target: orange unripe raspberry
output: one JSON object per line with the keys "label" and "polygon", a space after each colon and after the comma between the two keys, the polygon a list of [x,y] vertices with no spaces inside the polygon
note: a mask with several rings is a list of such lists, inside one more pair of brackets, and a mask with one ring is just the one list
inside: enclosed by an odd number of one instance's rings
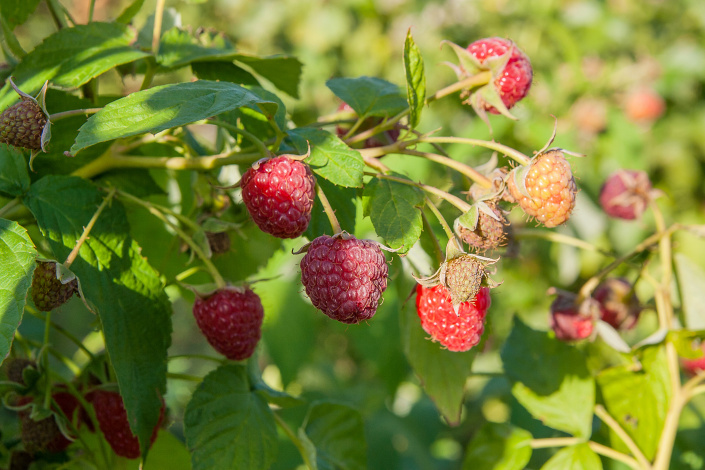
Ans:
{"label": "orange unripe raspberry", "polygon": [[522,192],[515,181],[515,177],[522,177],[514,174],[518,168],[511,172],[507,181],[507,187],[511,195],[527,215],[534,217],[541,223],[547,227],[553,227],[563,224],[568,220],[575,205],[577,187],[569,164],[560,150],[554,149],[538,155],[532,159],[529,169],[525,174],[524,186],[526,191]]}

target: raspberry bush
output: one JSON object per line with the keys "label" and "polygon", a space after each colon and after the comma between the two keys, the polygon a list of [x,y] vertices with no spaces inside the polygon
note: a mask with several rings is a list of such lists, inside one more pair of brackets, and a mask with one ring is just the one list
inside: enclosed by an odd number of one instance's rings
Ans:
{"label": "raspberry bush", "polygon": [[[702,122],[701,75],[681,29],[634,35],[639,50],[603,44],[586,24],[595,16],[567,7],[546,6],[538,23],[534,11],[515,4],[512,14],[474,11],[471,19],[447,2],[436,12],[388,4],[375,15],[359,6],[352,9],[366,38],[352,32],[344,44],[333,45],[345,21],[330,8],[299,2],[294,12],[312,22],[290,27],[280,17],[290,6],[266,10],[272,23],[285,25],[279,37],[268,37],[262,17],[256,32],[237,19],[241,32],[217,32],[233,18],[214,1],[199,9],[136,0],[122,5],[34,0],[1,3],[5,85],[0,91],[0,359],[0,468],[197,470],[310,468],[619,469],[655,470],[704,468],[705,413],[703,224],[699,133],[687,134],[685,124]],[[661,72],[654,57],[624,62],[659,47],[654,37],[667,37],[680,51],[667,50]],[[661,4],[624,16],[650,25],[674,12]],[[629,10],[629,3],[584,2],[584,8]],[[187,12],[204,23],[203,29],[183,25]],[[390,30],[376,38],[367,21]],[[697,38],[696,20],[681,27]],[[329,63],[341,50],[351,60]],[[356,46],[376,44],[359,57]]]}

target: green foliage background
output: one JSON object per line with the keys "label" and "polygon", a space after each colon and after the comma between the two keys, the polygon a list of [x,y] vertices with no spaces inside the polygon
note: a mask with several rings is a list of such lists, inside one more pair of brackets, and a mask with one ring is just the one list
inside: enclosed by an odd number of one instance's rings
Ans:
{"label": "green foliage background", "polygon": [[[299,99],[279,93],[297,126],[334,112],[340,103],[324,84],[329,77],[377,76],[401,85],[405,82],[402,58],[404,39],[409,26],[425,60],[427,90],[436,90],[455,80],[452,70],[441,63],[454,59],[450,49],[439,45],[443,38],[464,45],[485,36],[511,37],[531,58],[535,75],[531,94],[513,111],[519,122],[492,117],[493,136],[469,108],[450,97],[425,110],[418,130],[427,131],[443,126],[443,134],[494,139],[528,153],[542,147],[551,134],[556,115],[558,128],[557,146],[588,155],[571,161],[581,192],[570,224],[557,230],[599,245],[626,251],[650,233],[651,220],[629,223],[606,219],[595,204],[601,183],[610,172],[621,167],[646,170],[666,196],[661,204],[667,217],[686,223],[705,224],[703,175],[705,167],[705,4],[701,0],[465,1],[344,0],[340,1],[266,0],[262,1],[212,0],[166,2],[179,13],[170,17],[174,24],[225,32],[239,51],[262,55],[290,53],[304,63]],[[392,283],[373,323],[351,327],[330,321],[305,300],[298,282],[297,259],[289,253],[303,242],[283,242],[259,236],[252,223],[243,223],[231,253],[215,262],[231,278],[274,278],[254,286],[265,304],[264,340],[259,359],[265,382],[311,400],[333,397],[363,413],[369,469],[441,469],[476,468],[462,459],[468,442],[487,423],[508,422],[531,431],[535,438],[564,435],[538,423],[510,393],[512,382],[485,374],[470,375],[459,427],[450,427],[439,417],[433,402],[424,394],[401,349],[401,334],[413,319],[413,300],[406,301],[412,286],[397,257],[390,267]],[[505,283],[493,292],[485,346],[474,362],[473,372],[498,372],[501,367],[499,347],[510,333],[514,315],[535,329],[548,329],[548,287],[574,288],[596,271],[604,259],[597,254],[543,241],[524,240],[515,258],[505,258],[495,278]],[[148,259],[165,260],[157,269],[169,277],[183,270],[189,256],[177,255],[179,242],[141,209],[128,212],[133,234]],[[166,291],[174,305],[172,345],[169,355],[211,353],[191,317],[192,295],[172,285]],[[705,468],[702,444],[705,440],[705,402],[702,396],[684,413],[673,468]],[[666,101],[666,113],[653,124],[633,122],[625,113],[626,96],[643,86],[657,91]],[[77,298],[53,318],[91,346],[99,344],[93,318]],[[389,165],[416,179],[440,185],[453,175],[425,161],[389,156]],[[196,384],[170,380],[166,398],[173,415],[172,433],[183,440],[183,415]],[[38,13],[16,31],[25,50],[30,50],[54,28],[42,2]],[[122,80],[111,71],[99,80],[100,92],[119,95],[138,90],[140,81]],[[197,203],[192,191],[205,184],[186,175],[175,175],[184,214]],[[705,246],[692,236],[678,235],[676,249],[704,267]],[[280,436],[279,458],[272,469],[293,469],[302,461],[292,443]],[[176,359],[169,361],[169,372],[202,376],[212,368],[208,363]],[[451,156],[475,166],[490,158],[490,151],[448,146]],[[631,345],[656,328],[655,312],[649,307],[637,329],[626,336]],[[25,314],[20,333],[41,342],[42,321]],[[97,2],[96,19],[116,17],[125,5],[119,2]],[[362,207],[357,207],[357,235],[375,237],[369,219],[362,219]],[[585,116],[594,109],[605,118],[603,131],[593,132]],[[538,468],[551,457],[552,450],[535,450],[528,468]],[[86,360],[74,346],[57,338],[55,347],[74,352],[76,363]],[[306,409],[294,407],[281,412],[290,421],[302,420]],[[140,29],[155,3],[148,0],[134,24]],[[75,0],[72,9],[79,21],[89,2]],[[178,68],[165,79],[184,81],[190,75]],[[233,221],[246,222],[244,214],[231,211]],[[512,221],[522,224],[522,215],[515,210]],[[58,159],[46,161],[55,167],[64,161]],[[199,139],[213,138],[195,131]]]}

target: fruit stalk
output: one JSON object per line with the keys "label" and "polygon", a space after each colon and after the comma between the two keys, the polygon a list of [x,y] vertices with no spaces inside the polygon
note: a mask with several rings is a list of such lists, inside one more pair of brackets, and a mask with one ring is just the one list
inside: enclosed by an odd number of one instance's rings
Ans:
{"label": "fruit stalk", "polygon": [[639,465],[639,468],[646,470],[652,468],[650,463],[633,440],[612,416],[607,411],[602,405],[595,405],[594,410],[595,414],[621,439],[636,459]]}
{"label": "fruit stalk", "polygon": [[414,141],[407,141],[403,142],[404,145],[421,142],[434,143],[454,143],[465,144],[482,147],[497,151],[515,160],[521,165],[529,165],[531,158],[517,150],[497,142],[478,139],[455,137],[427,137]]}
{"label": "fruit stalk", "polygon": [[342,230],[338,220],[335,214],[335,211],[330,204],[327,198],[320,185],[316,184],[316,193],[322,205],[331,225],[334,234],[342,233]]}

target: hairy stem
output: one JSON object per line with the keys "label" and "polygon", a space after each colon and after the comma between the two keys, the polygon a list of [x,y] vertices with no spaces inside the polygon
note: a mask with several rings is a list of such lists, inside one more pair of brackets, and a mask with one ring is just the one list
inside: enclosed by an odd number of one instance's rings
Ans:
{"label": "hairy stem", "polygon": [[101,204],[85,227],[81,236],[68,256],[63,265],[68,269],[78,256],[81,247],[88,238],[91,231],[102,212],[115,195],[116,189],[112,188]]}
{"label": "hairy stem", "polygon": [[77,115],[89,114],[93,114],[97,113],[104,108],[88,108],[84,109],[69,110],[62,112],[55,113],[50,115],[49,119],[52,123],[65,118],[71,117]]}
{"label": "hairy stem", "polygon": [[341,227],[333,209],[321,187],[317,183],[316,188],[316,193],[320,201],[329,220],[334,233],[335,234],[341,233],[342,231]]}
{"label": "hairy stem", "polygon": [[432,153],[406,149],[400,152],[401,153],[407,155],[422,157],[434,162],[444,165],[457,171],[471,180],[485,188],[492,188],[493,184],[489,179],[470,166],[448,157]]}
{"label": "hairy stem", "polygon": [[[426,204],[436,217],[441,225],[449,240],[449,241],[454,239],[455,235],[453,231],[444,218],[434,203],[426,195],[425,200]],[[445,259],[445,256],[442,257]]]}

